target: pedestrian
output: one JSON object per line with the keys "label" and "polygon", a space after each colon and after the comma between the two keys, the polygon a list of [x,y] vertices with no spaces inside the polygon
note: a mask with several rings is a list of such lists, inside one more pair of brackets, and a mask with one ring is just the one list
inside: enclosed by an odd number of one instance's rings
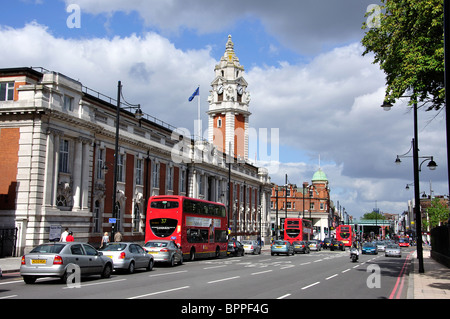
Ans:
{"label": "pedestrian", "polygon": [[117,242],[121,242],[123,238],[122,234],[121,234],[118,230],[114,236],[114,241]]}
{"label": "pedestrian", "polygon": [[60,241],[61,242],[66,242],[66,239],[69,233],[68,230],[68,228],[65,228],[65,231],[61,234]]}
{"label": "pedestrian", "polygon": [[74,232],[70,231],[67,236],[66,239],[67,242],[73,242],[74,240],[73,233]]}
{"label": "pedestrian", "polygon": [[109,243],[109,236],[108,232],[105,232],[102,238],[100,248],[104,246],[103,245],[104,243],[106,247]]}

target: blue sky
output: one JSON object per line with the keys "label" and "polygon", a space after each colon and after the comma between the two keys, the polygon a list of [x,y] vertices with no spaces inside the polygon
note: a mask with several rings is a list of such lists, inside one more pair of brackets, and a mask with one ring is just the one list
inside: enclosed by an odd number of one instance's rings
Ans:
{"label": "blue sky", "polygon": [[[286,173],[290,182],[299,185],[311,178],[320,165],[329,178],[332,200],[343,205],[350,214],[357,217],[373,209],[375,201],[383,212],[400,213],[407,208],[406,202],[414,196],[403,189],[412,179],[412,163],[405,162],[400,168],[393,165],[396,154],[401,154],[409,147],[412,136],[412,116],[405,103],[397,103],[391,112],[383,112],[379,106],[383,100],[385,77],[370,55],[362,56],[363,49],[360,43],[365,31],[361,29],[368,4],[379,4],[379,0],[229,0],[225,2],[214,0],[174,0],[170,1],[148,0],[18,0],[3,2],[0,14],[0,45],[2,49],[0,67],[41,66],[79,80],[86,86],[114,97],[118,79],[122,81],[127,101],[141,104],[146,112],[177,127],[185,127],[192,131],[197,114],[197,104],[186,101],[200,83],[203,128],[207,125],[208,96],[215,66],[224,52],[228,34],[232,35],[235,51],[246,71],[245,75],[252,98],[250,105],[250,126],[257,130],[275,128],[279,130],[279,154],[277,169],[271,173],[272,182],[283,184]],[[433,155],[440,168],[434,173],[422,172],[421,188],[427,191],[431,180],[435,194],[447,194],[445,139],[445,122],[442,114],[438,114],[430,126],[426,123],[437,114],[419,112],[420,148],[424,155]],[[67,5],[76,4],[81,10],[81,28],[69,28],[66,21],[72,12],[66,12]],[[266,165],[258,154],[257,165]]]}

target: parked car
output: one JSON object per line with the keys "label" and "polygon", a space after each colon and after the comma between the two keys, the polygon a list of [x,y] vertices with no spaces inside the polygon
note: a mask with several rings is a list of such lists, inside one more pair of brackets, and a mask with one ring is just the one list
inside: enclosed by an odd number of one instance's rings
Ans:
{"label": "parked car", "polygon": [[110,278],[113,268],[113,262],[111,258],[104,256],[102,252],[98,252],[95,248],[88,244],[77,242],[53,242],[39,245],[23,256],[21,260],[20,273],[26,283],[31,284],[35,282],[37,278],[44,277],[60,277],[65,283],[69,275],[68,268],[68,264],[74,264],[80,266],[80,276],[99,275],[103,278]]}
{"label": "parked car", "polygon": [[154,259],[152,254],[148,254],[140,245],[134,243],[126,242],[114,242],[100,249],[104,256],[109,257],[113,260],[114,269],[126,270],[130,273],[134,273],[136,268],[145,268],[149,271],[151,271],[153,267],[154,263]]}
{"label": "parked car", "polygon": [[375,243],[371,242],[367,242],[363,244],[362,249],[362,254],[378,254],[377,247]]}
{"label": "parked car", "polygon": [[244,245],[240,242],[236,240],[230,240],[229,242],[228,240],[227,255],[240,256],[238,255],[244,256],[245,251],[244,249]]}
{"label": "parked car", "polygon": [[244,252],[250,254],[261,254],[261,247],[257,240],[245,240],[241,242],[244,246]]}
{"label": "parked car", "polygon": [[311,240],[309,241],[308,242],[308,243],[310,250],[320,251],[321,249],[321,245],[319,241],[317,240]]}
{"label": "parked car", "polygon": [[309,242],[301,241],[295,241],[291,244],[294,246],[294,253],[299,253],[301,252],[305,254],[310,253],[310,249],[308,243]]}
{"label": "parked car", "polygon": [[378,241],[376,242],[377,250],[380,251],[385,251],[386,249],[386,242],[384,241]]}
{"label": "parked car", "polygon": [[401,257],[401,249],[399,245],[397,244],[388,244],[386,247],[385,251],[385,255],[386,257],[393,256]]}
{"label": "parked car", "polygon": [[343,242],[341,241],[333,240],[330,245],[330,249],[331,251],[338,250],[345,251],[345,246]]}
{"label": "parked car", "polygon": [[280,253],[282,254],[286,254],[287,256],[292,255],[294,255],[294,246],[289,243],[288,241],[282,240],[275,240],[271,246],[271,254],[272,256],[275,254],[279,255]]}
{"label": "parked car", "polygon": [[177,263],[181,265],[183,262],[183,254],[181,249],[174,241],[170,240],[151,240],[147,241],[143,247],[148,254],[152,255],[155,262],[162,262],[169,263],[172,267]]}

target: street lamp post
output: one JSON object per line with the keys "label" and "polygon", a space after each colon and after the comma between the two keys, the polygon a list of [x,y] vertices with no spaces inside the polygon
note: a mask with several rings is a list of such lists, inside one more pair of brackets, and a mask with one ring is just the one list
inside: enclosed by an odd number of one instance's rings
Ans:
{"label": "street lamp post", "polygon": [[[113,218],[116,219],[114,223],[112,223],[112,230],[111,235],[113,239],[116,231],[117,231],[116,227],[117,223],[118,212],[118,208],[116,194],[117,196],[118,163],[119,141],[120,116],[121,104],[122,88],[121,81],[118,81],[117,105],[116,106],[116,121],[115,144],[114,160],[113,177],[113,197],[112,202],[113,206]],[[139,104],[137,105],[132,105],[126,102],[125,102],[130,109],[136,109],[135,116],[136,120],[141,120],[143,115],[142,111]]]}
{"label": "street lamp post", "polygon": [[[413,161],[414,184],[415,202],[414,207],[416,223],[417,250],[417,257],[419,261],[419,273],[424,273],[423,254],[421,227],[422,223],[421,219],[420,202],[419,174],[419,167],[418,144],[418,134],[417,105],[417,100],[414,100],[413,106],[414,122],[414,137],[412,141]],[[393,105],[385,101],[382,106],[385,111],[389,111]]]}

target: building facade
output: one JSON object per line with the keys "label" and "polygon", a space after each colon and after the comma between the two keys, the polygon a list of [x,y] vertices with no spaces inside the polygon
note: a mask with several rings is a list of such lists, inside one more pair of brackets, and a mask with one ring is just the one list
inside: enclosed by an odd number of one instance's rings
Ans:
{"label": "building facade", "polygon": [[[88,88],[78,81],[60,73],[38,68],[0,69],[0,179],[0,229],[17,228],[15,254],[20,255],[38,244],[52,239],[52,230],[70,228],[77,240],[96,244],[100,242],[102,234],[113,229],[121,231],[126,241],[144,241],[146,206],[150,196],[166,194],[181,195],[225,203],[229,208],[231,236],[269,237],[269,218],[270,184],[267,170],[237,159],[234,152],[231,156],[209,143],[178,135],[175,127],[146,115],[140,119],[135,118],[134,114],[121,105],[117,124],[117,101]],[[118,139],[116,196],[113,195],[116,128],[118,128]],[[113,197],[116,198],[116,213],[113,214]]]}
{"label": "building facade", "polygon": [[335,216],[335,210],[332,202],[330,198],[330,191],[326,174],[320,168],[313,176],[310,184],[306,182],[300,187],[294,184],[289,184],[281,186],[273,184],[271,198],[271,216],[273,235],[274,238],[283,236],[284,222],[285,218],[302,218],[311,220],[314,230],[314,238],[322,240],[326,237],[329,237],[331,232],[339,223],[339,216]]}

